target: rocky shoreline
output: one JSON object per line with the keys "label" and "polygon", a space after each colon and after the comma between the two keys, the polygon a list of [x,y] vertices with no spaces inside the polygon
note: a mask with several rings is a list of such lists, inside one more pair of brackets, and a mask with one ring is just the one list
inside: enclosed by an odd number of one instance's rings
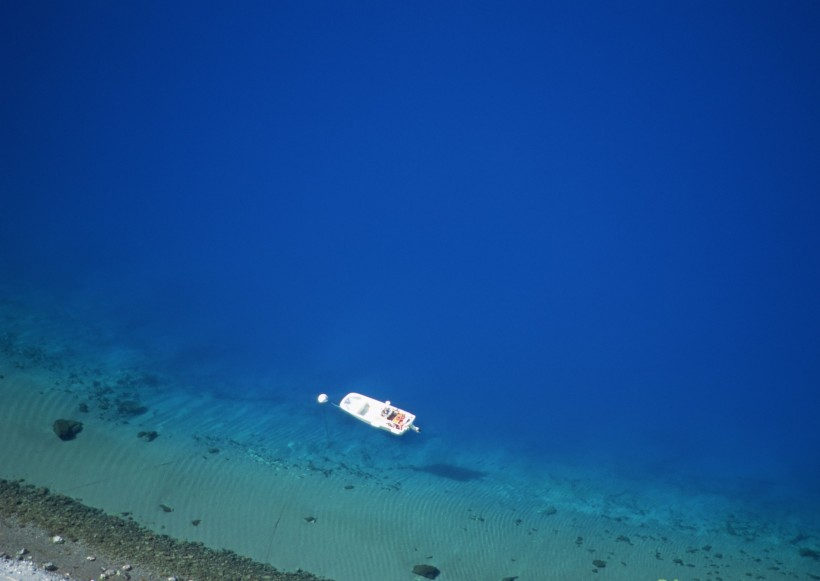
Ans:
{"label": "rocky shoreline", "polygon": [[320,581],[319,577],[303,571],[292,573],[280,572],[269,564],[261,563],[227,550],[213,550],[200,543],[179,541],[168,536],[155,533],[124,516],[109,515],[98,509],[88,507],[76,500],[24,482],[0,479],[0,539],[7,548],[2,556],[6,560],[30,561],[45,571],[51,570],[73,579],[142,579],[146,581],[176,579],[219,580]]}

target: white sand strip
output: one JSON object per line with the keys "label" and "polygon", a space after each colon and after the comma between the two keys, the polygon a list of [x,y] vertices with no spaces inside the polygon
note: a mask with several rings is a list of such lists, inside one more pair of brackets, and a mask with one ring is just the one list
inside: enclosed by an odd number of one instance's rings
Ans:
{"label": "white sand strip", "polygon": [[31,562],[6,559],[0,559],[0,581],[55,581],[59,580],[66,581],[72,581],[68,578],[58,574],[49,572],[39,568]]}

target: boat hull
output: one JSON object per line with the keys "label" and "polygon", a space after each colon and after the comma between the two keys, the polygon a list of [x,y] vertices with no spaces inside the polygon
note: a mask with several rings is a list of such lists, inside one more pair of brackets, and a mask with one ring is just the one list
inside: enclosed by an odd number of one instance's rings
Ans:
{"label": "boat hull", "polygon": [[411,430],[418,431],[414,425],[415,415],[395,407],[388,402],[383,402],[361,394],[353,392],[345,396],[339,404],[339,408],[355,418],[371,426],[398,436],[403,435]]}

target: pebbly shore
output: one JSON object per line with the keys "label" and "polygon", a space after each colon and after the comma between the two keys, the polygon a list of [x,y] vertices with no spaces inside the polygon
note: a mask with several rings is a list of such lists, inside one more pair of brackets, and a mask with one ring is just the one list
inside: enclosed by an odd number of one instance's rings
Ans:
{"label": "pebbly shore", "polygon": [[8,545],[12,537],[24,538],[38,548],[10,546],[0,556],[7,564],[16,561],[27,563],[46,574],[49,570],[61,573],[62,578],[87,579],[92,571],[96,571],[94,578],[141,579],[146,581],[174,579],[217,580],[320,581],[319,577],[303,571],[283,572],[268,564],[258,562],[228,550],[215,550],[196,542],[179,541],[169,536],[155,533],[131,520],[128,515],[111,515],[66,496],[23,482],[0,479],[0,514]]}

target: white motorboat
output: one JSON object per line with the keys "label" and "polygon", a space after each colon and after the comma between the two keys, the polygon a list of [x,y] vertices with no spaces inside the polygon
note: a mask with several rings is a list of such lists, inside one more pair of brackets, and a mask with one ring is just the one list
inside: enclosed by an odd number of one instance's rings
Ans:
{"label": "white motorboat", "polygon": [[[361,421],[373,427],[387,431],[395,435],[400,436],[411,430],[420,433],[420,429],[413,424],[417,416],[411,413],[393,406],[389,400],[383,402],[367,396],[353,392],[346,395],[339,404],[332,404]],[[329,397],[325,394],[321,394],[317,399],[320,404],[326,403]]]}

